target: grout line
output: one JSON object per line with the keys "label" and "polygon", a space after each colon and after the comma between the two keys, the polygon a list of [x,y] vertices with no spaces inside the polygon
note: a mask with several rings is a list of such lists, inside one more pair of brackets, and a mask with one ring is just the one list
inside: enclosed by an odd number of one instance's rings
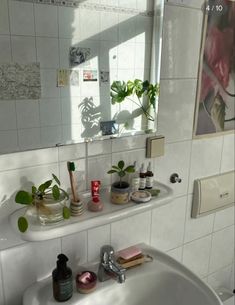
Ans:
{"label": "grout line", "polygon": [[182,3],[183,4],[179,3],[171,3],[167,1],[167,2],[164,3],[164,4],[165,7],[169,6],[174,7],[178,7],[187,9],[191,10],[190,9],[197,11],[202,11],[202,9],[200,8],[189,6],[187,6]]}
{"label": "grout line", "polygon": [[0,268],[1,278],[0,276],[2,291],[2,295],[4,304],[2,305],[6,304],[6,298],[4,286],[3,270],[2,267],[2,256],[0,251]]}
{"label": "grout line", "polygon": [[224,149],[224,136],[222,136],[222,146],[220,160],[220,164],[219,173],[221,173],[222,165],[222,160]]}

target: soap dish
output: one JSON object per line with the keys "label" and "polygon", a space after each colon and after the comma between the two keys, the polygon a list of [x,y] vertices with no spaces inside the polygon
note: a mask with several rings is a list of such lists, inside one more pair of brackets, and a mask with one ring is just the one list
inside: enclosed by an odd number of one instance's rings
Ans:
{"label": "soap dish", "polygon": [[[76,279],[76,283],[77,291],[83,294],[87,294],[93,292],[96,288],[97,281],[97,277],[95,273],[91,271],[84,271],[81,273],[77,274]],[[80,279],[85,278],[82,280]]]}
{"label": "soap dish", "polygon": [[151,200],[151,195],[148,191],[142,190],[138,190],[140,191],[135,191],[131,193],[131,199],[137,203],[142,203],[147,202]]}

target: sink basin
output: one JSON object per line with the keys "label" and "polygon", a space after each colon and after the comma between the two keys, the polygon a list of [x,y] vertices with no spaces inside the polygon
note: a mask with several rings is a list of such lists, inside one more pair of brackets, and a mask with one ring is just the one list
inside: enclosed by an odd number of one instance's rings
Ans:
{"label": "sink basin", "polygon": [[[118,284],[115,280],[111,279],[102,283],[98,283],[96,291],[88,295],[81,295],[74,290],[73,297],[65,304],[72,305],[138,305],[222,305],[221,301],[212,289],[193,273],[181,264],[166,254],[148,246],[141,244],[143,252],[152,256],[154,260],[131,269],[126,272],[126,282],[122,284]],[[37,283],[28,288],[24,294],[23,305],[53,305],[57,304],[52,295],[51,278]],[[97,270],[98,265],[92,265],[89,270]]]}

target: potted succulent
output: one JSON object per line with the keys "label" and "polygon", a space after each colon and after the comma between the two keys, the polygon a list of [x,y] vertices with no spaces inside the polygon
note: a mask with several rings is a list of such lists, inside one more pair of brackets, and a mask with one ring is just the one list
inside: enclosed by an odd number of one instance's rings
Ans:
{"label": "potted succulent", "polygon": [[133,80],[135,81],[130,81],[130,80],[126,82],[122,81],[114,81],[111,86],[111,93],[110,91],[111,99],[111,103],[114,104],[123,102],[124,100],[128,100],[137,105],[142,112],[145,116],[148,121],[155,121],[154,113],[156,108],[156,100],[159,94],[159,84],[151,84],[148,80],[144,81],[137,79]]}
{"label": "potted succulent", "polygon": [[125,168],[125,164],[123,160],[120,160],[117,165],[113,165],[111,170],[110,170],[106,173],[111,174],[116,173],[119,177],[119,181],[114,182],[111,186],[111,202],[115,204],[124,204],[128,203],[129,199],[130,187],[129,183],[123,180],[127,173],[134,173],[135,169],[134,165],[130,165],[126,167]]}
{"label": "potted succulent", "polygon": [[[16,193],[15,200],[16,203],[24,205],[36,209],[39,221],[43,225],[56,223],[64,219],[68,219],[70,216],[70,211],[66,204],[67,200],[69,197],[66,191],[60,187],[60,182],[56,175],[52,174],[52,179],[47,181],[43,183],[37,188],[36,186],[32,186],[32,191],[28,192],[24,190],[21,190]],[[28,228],[28,221],[26,217],[27,209],[24,216],[18,217],[18,228],[23,234]]]}

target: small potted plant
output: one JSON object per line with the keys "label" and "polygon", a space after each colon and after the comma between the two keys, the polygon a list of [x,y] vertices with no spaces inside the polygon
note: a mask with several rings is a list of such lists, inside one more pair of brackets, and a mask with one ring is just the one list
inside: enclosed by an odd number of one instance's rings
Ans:
{"label": "small potted plant", "polygon": [[115,204],[124,204],[128,203],[129,199],[130,187],[129,183],[123,180],[127,173],[134,173],[135,169],[134,165],[132,165],[125,167],[125,164],[123,160],[120,160],[117,165],[113,165],[111,170],[110,170],[106,173],[111,174],[116,173],[119,177],[119,181],[114,182],[111,186],[111,202]]}
{"label": "small potted plant", "polygon": [[[60,182],[56,175],[52,174],[52,179],[47,181],[43,183],[37,188],[36,186],[32,186],[32,191],[28,192],[24,190],[17,191],[15,198],[15,202],[36,209],[39,221],[43,225],[56,223],[64,219],[68,219],[70,216],[70,211],[66,204],[67,200],[69,197],[66,191],[60,187]],[[28,221],[26,217],[27,209],[24,216],[19,217],[18,222],[18,227],[20,232],[24,233],[28,228]]]}

